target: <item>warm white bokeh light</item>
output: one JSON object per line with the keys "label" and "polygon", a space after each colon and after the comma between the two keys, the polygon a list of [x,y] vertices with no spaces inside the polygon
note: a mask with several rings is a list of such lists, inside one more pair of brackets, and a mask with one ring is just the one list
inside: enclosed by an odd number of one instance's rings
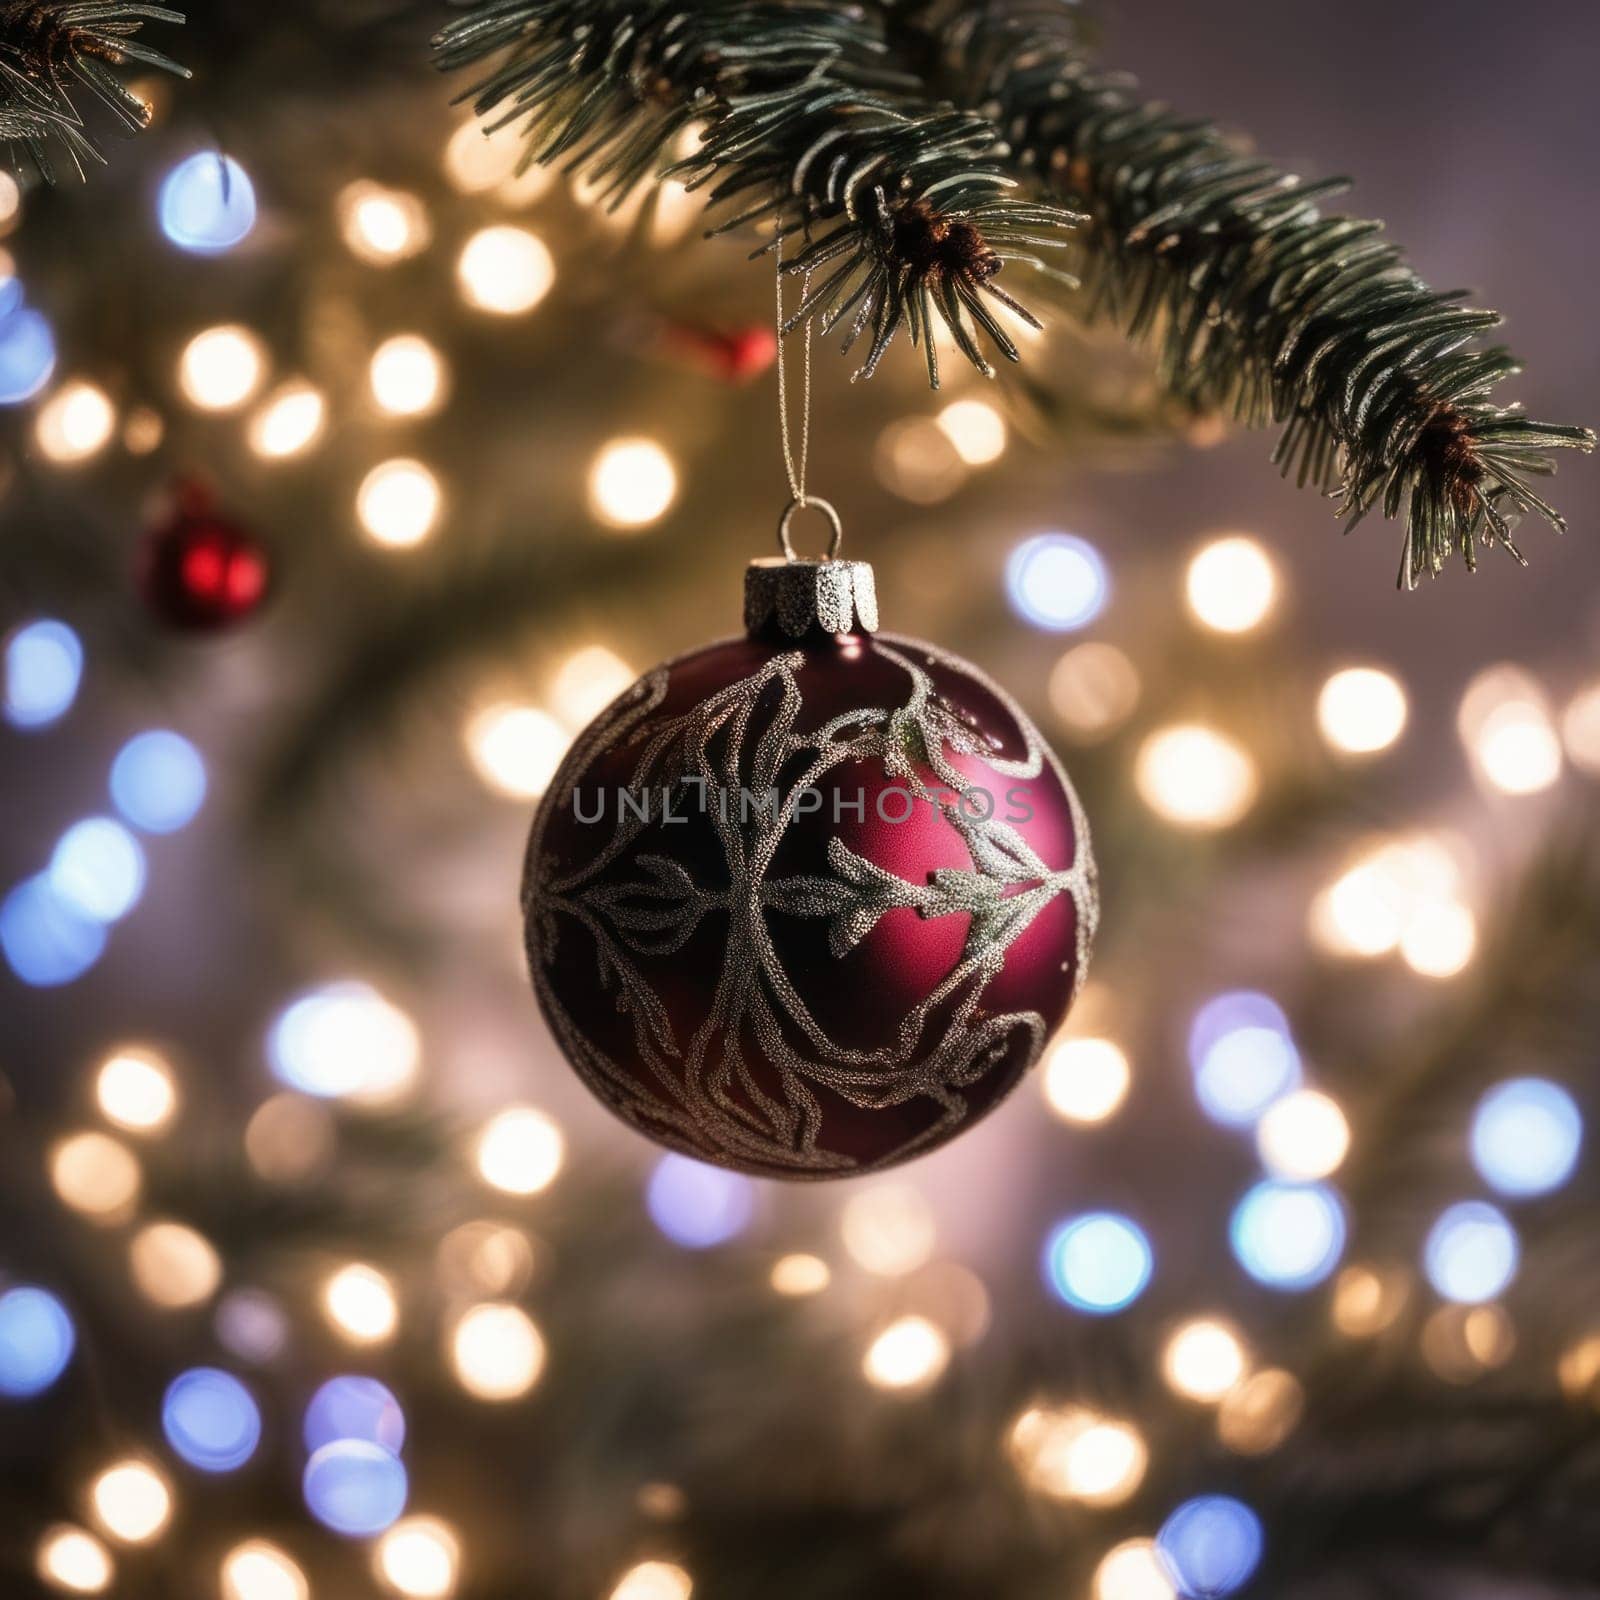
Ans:
{"label": "warm white bokeh light", "polygon": [[482,1130],[477,1141],[475,1154],[478,1171],[486,1183],[505,1193],[528,1196],[543,1190],[551,1183],[562,1165],[565,1143],[559,1127],[547,1114],[533,1107],[511,1107],[495,1115]]}
{"label": "warm white bokeh light", "polygon": [[190,1308],[210,1299],[222,1281],[222,1260],[212,1245],[197,1231],[181,1223],[159,1220],[140,1229],[130,1243],[130,1263],[134,1281],[142,1293],[156,1305],[170,1309]]}
{"label": "warm white bokeh light", "polygon": [[506,1303],[485,1303],[470,1308],[458,1319],[451,1337],[450,1352],[455,1373],[463,1388],[478,1399],[494,1402],[512,1401],[529,1392],[539,1377],[545,1362],[545,1344],[535,1324],[519,1307]]}
{"label": "warm white bokeh light", "polygon": [[48,1160],[52,1185],[63,1203],[98,1222],[122,1221],[131,1211],[140,1189],[141,1171],[138,1160],[126,1146],[103,1133],[85,1132],[67,1137],[55,1145]]}
{"label": "warm white bokeh light", "polygon": [[1397,950],[1412,924],[1429,918],[1433,909],[1458,902],[1461,875],[1449,851],[1438,840],[1419,835],[1387,840],[1369,848],[1313,900],[1310,917],[1311,933],[1322,947],[1338,955],[1372,958]]}
{"label": "warm white bokeh light", "polygon": [[1344,1114],[1336,1101],[1320,1091],[1301,1089],[1282,1096],[1264,1111],[1256,1130],[1258,1152],[1267,1172],[1283,1180],[1312,1181],[1329,1176],[1342,1164],[1350,1145],[1350,1130]]}
{"label": "warm white bokeh light", "polygon": [[239,1544],[226,1554],[221,1567],[221,1587],[223,1600],[310,1600],[310,1587],[301,1568],[286,1551],[266,1540],[254,1539]]}
{"label": "warm white bokeh light", "polygon": [[634,1566],[625,1573],[611,1593],[610,1600],[689,1600],[693,1590],[692,1578],[682,1567],[663,1561],[647,1561]]}
{"label": "warm white bokeh light", "polygon": [[1175,1331],[1167,1343],[1163,1356],[1163,1376],[1175,1392],[1188,1398],[1208,1403],[1219,1401],[1244,1378],[1248,1370],[1248,1357],[1239,1336],[1227,1325],[1219,1320],[1203,1318],[1191,1321]]}
{"label": "warm white bokeh light", "polygon": [[459,125],[446,144],[443,166],[450,183],[462,193],[479,194],[498,189],[501,199],[526,203],[540,197],[556,181],[552,168],[534,162],[519,176],[517,169],[527,152],[527,140],[519,123],[513,122],[491,129],[475,117]]}
{"label": "warm white bokeh light", "polygon": [[1141,796],[1156,814],[1175,825],[1200,830],[1224,829],[1244,816],[1256,797],[1258,782],[1254,761],[1239,744],[1213,729],[1197,724],[1170,725],[1150,735],[1139,749],[1134,776]]}
{"label": "warm white bokeh light", "polygon": [[458,259],[457,276],[464,300],[477,309],[500,315],[517,315],[531,310],[546,296],[555,279],[555,267],[550,252],[538,235],[521,228],[502,224],[484,228],[468,239]]}
{"label": "warm white bokeh light", "polygon": [[1147,1539],[1131,1539],[1117,1546],[1105,1556],[1094,1574],[1093,1600],[1177,1600],[1177,1592],[1157,1554],[1153,1542]]}
{"label": "warm white bokeh light", "polygon": [[1296,1378],[1286,1370],[1271,1368],[1254,1373],[1222,1399],[1217,1418],[1218,1436],[1226,1447],[1242,1455],[1263,1455],[1279,1447],[1293,1431],[1304,1409],[1304,1390]]}
{"label": "warm white bokeh light", "polygon": [[251,450],[263,459],[274,460],[286,459],[304,452],[319,439],[325,429],[327,410],[325,398],[319,390],[304,380],[292,380],[274,390],[250,419],[247,436]]}
{"label": "warm white bokeh light", "polygon": [[830,1268],[822,1258],[808,1253],[791,1253],[778,1259],[771,1268],[770,1283],[775,1292],[786,1297],[803,1297],[818,1293],[827,1288],[831,1278]]}
{"label": "warm white bokeh light", "polygon": [[427,214],[420,199],[413,193],[388,188],[365,179],[348,184],[340,193],[337,204],[342,237],[353,254],[370,265],[385,266],[418,253],[429,241],[431,230]]}
{"label": "warm white bokeh light", "polygon": [[157,1471],[145,1462],[129,1459],[108,1467],[95,1478],[90,1488],[90,1501],[95,1518],[109,1536],[123,1543],[140,1544],[150,1542],[165,1528],[171,1516],[172,1498],[167,1483]]}
{"label": "warm white bokeh light", "polygon": [[1007,442],[1007,427],[1001,412],[984,400],[964,399],[950,402],[937,414],[937,425],[948,438],[964,462],[970,466],[988,465],[998,460],[1005,450]]}
{"label": "warm white bokeh light", "polygon": [[1405,1274],[1397,1269],[1381,1272],[1369,1266],[1356,1264],[1343,1269],[1335,1281],[1331,1309],[1332,1320],[1339,1331],[1351,1338],[1371,1338],[1391,1327],[1403,1310],[1409,1298],[1409,1282]]}
{"label": "warm white bokeh light", "polygon": [[1458,707],[1457,728],[1478,777],[1490,787],[1511,796],[1523,796],[1547,790],[1560,776],[1563,754],[1543,687],[1531,673],[1515,665],[1503,663],[1483,669],[1470,681]]}
{"label": "warm white bokeh light", "polygon": [[179,385],[183,394],[198,410],[231,411],[245,404],[258,390],[265,376],[266,356],[260,341],[250,330],[240,325],[222,325],[197,333],[184,348],[179,361]]}
{"label": "warm white bokeh light", "polygon": [[177,1093],[171,1069],[159,1055],[144,1049],[125,1049],[115,1053],[102,1064],[96,1080],[96,1098],[101,1111],[110,1121],[128,1130],[141,1133],[158,1131],[169,1123],[177,1107]]}
{"label": "warm white bokeh light", "polygon": [[632,685],[637,675],[620,657],[603,645],[590,645],[574,651],[561,665],[551,683],[548,698],[551,709],[575,733],[585,727],[619,695]]}
{"label": "warm white bokeh light", "polygon": [[1131,1068],[1123,1051],[1112,1041],[1099,1038],[1068,1038],[1055,1043],[1046,1054],[1042,1079],[1044,1095],[1051,1109],[1067,1121],[1094,1124],[1108,1118],[1124,1103],[1131,1081]]}
{"label": "warm white bokeh light", "polygon": [[116,413],[109,397],[98,385],[82,380],[72,380],[58,387],[40,407],[35,421],[35,438],[41,454],[60,464],[73,464],[87,459],[100,451],[111,437],[116,421]]}
{"label": "warm white bokeh light", "polygon": [[1126,1422],[1102,1417],[1084,1408],[1033,1408],[1022,1414],[1012,1426],[1009,1450],[1023,1480],[1040,1493],[1097,1507],[1109,1507],[1127,1500],[1142,1482],[1148,1462],[1148,1450],[1138,1429]]}
{"label": "warm white bokeh light", "polygon": [[421,461],[401,458],[383,462],[365,476],[357,493],[356,509],[359,522],[373,541],[388,548],[408,548],[423,542],[435,528],[442,504],[442,494],[437,478]]}
{"label": "warm white bokeh light", "polygon": [[1079,742],[1090,743],[1106,738],[1124,724],[1136,709],[1142,688],[1137,668],[1124,651],[1104,641],[1092,640],[1069,648],[1055,664],[1048,682],[1049,703],[1065,730]]}
{"label": "warm white bokeh light", "polygon": [[909,1315],[892,1322],[870,1343],[863,1360],[863,1371],[868,1380],[877,1387],[894,1390],[910,1390],[928,1386],[940,1376],[948,1363],[950,1352],[949,1342],[941,1330],[923,1316]]}
{"label": "warm white bokeh light", "polygon": [[374,400],[381,410],[393,416],[414,417],[426,415],[436,410],[443,400],[446,384],[445,366],[438,350],[420,334],[404,333],[387,338],[374,352],[369,367],[369,385]]}
{"label": "warm white bokeh light", "polygon": [[1186,599],[1195,618],[1212,631],[1233,634],[1249,631],[1261,623],[1273,607],[1278,587],[1275,566],[1260,542],[1240,534],[1213,540],[1198,551],[1190,561],[1186,576]]}
{"label": "warm white bokeh light", "polygon": [[1360,755],[1373,754],[1391,747],[1400,736],[1408,719],[1407,694],[1398,679],[1388,672],[1373,667],[1352,667],[1335,672],[1324,682],[1316,704],[1319,727],[1328,745],[1341,753]]}
{"label": "warm white bokeh light", "polygon": [[1568,757],[1576,767],[1592,775],[1600,774],[1600,682],[1579,690],[1568,702],[1561,719],[1561,733]]}
{"label": "warm white bokeh light", "polygon": [[488,706],[471,716],[465,731],[465,746],[481,779],[494,791],[509,798],[524,800],[541,797],[554,777],[570,745],[572,737],[559,721],[548,713],[534,706],[503,703]]}
{"label": "warm white bokeh light", "polygon": [[372,1266],[359,1262],[345,1265],[329,1276],[323,1286],[321,1297],[322,1307],[331,1324],[350,1342],[361,1345],[382,1343],[390,1339],[398,1327],[399,1310],[393,1286],[387,1276]]}
{"label": "warm white bokeh light", "polygon": [[437,1517],[411,1515],[393,1524],[378,1540],[373,1553],[374,1573],[387,1588],[412,1600],[442,1600],[454,1593],[460,1564],[460,1544],[452,1528]]}
{"label": "warm white bokeh light", "polygon": [[114,1575],[114,1565],[105,1544],[84,1529],[68,1525],[57,1525],[46,1530],[38,1545],[36,1557],[36,1570],[41,1580],[54,1588],[75,1594],[99,1594],[108,1587]]}
{"label": "warm white bokeh light", "polygon": [[594,459],[589,472],[588,495],[591,511],[600,522],[615,529],[636,529],[654,522],[666,513],[677,495],[677,475],[671,459],[658,443],[646,438],[622,438],[609,442]]}
{"label": "warm white bokeh light", "polygon": [[1453,977],[1469,965],[1477,944],[1476,918],[1470,908],[1455,900],[1438,900],[1421,906],[1409,919],[1400,939],[1399,948],[1402,959],[1417,975],[1438,979]]}
{"label": "warm white bokeh light", "polygon": [[903,1276],[923,1265],[932,1256],[937,1236],[932,1210],[919,1190],[904,1183],[878,1183],[850,1197],[841,1216],[841,1231],[845,1248],[854,1261],[870,1273],[888,1277]]}

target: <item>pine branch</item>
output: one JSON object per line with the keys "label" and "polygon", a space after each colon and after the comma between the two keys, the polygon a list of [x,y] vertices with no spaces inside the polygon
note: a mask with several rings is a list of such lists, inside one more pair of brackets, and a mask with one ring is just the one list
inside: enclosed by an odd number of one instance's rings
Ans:
{"label": "pine branch", "polygon": [[[1490,395],[1519,365],[1506,349],[1477,342],[1500,318],[1426,286],[1375,224],[1320,209],[1342,181],[1307,184],[1237,150],[1212,126],[1141,102],[1130,85],[1085,61],[1074,7],[1032,0],[908,0],[861,5],[720,0],[691,7],[678,0],[462,0],[471,10],[438,37],[439,63],[449,68],[505,54],[474,92],[479,111],[526,125],[530,160],[555,160],[602,178],[613,201],[659,174],[684,130],[703,122],[705,143],[677,169],[714,184],[711,199],[751,202],[717,231],[776,217],[787,231],[833,222],[787,269],[828,272],[794,316],[824,332],[845,321],[848,346],[870,327],[867,376],[903,325],[917,341],[938,312],[969,359],[989,371],[968,319],[1011,360],[1018,352],[982,296],[1021,310],[992,280],[1008,259],[1041,267],[1040,248],[1076,244],[1089,286],[1089,306],[1155,349],[1166,382],[1184,400],[1286,428],[1275,454],[1286,472],[1339,498],[1350,527],[1375,509],[1405,521],[1401,584],[1439,572],[1454,551],[1473,568],[1479,545],[1501,544],[1521,562],[1512,529],[1526,511],[1565,525],[1527,480],[1552,471],[1551,449],[1593,447],[1592,431],[1535,422]],[[931,382],[939,381],[932,340],[922,337]],[[1039,196],[1031,202],[1007,192],[1019,182]]]}
{"label": "pine branch", "polygon": [[85,87],[127,133],[140,132],[148,123],[149,107],[120,80],[115,69],[134,64],[188,77],[188,70],[136,37],[147,20],[182,24],[184,15],[165,6],[112,0],[0,0],[0,139],[21,145],[46,181],[55,181],[48,150],[49,139],[58,139],[80,178],[86,161],[104,162],[103,152],[87,130],[73,97],[74,90]]}

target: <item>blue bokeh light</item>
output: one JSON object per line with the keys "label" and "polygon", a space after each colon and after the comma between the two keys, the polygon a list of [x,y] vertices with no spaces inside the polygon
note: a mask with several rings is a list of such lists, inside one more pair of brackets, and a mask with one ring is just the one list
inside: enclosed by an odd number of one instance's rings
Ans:
{"label": "blue bokeh light", "polygon": [[1006,587],[1013,609],[1026,621],[1049,631],[1064,632],[1082,628],[1099,616],[1109,596],[1109,579],[1100,555],[1090,543],[1074,535],[1048,532],[1026,540],[1011,553],[1006,566]]}
{"label": "blue bokeh light", "polygon": [[1425,1273],[1437,1293],[1446,1299],[1463,1304],[1476,1304],[1495,1299],[1511,1282],[1517,1273],[1520,1249],[1516,1231],[1498,1208],[1478,1200],[1451,1205],[1436,1221],[1427,1238],[1423,1257]]}
{"label": "blue bokeh light", "polygon": [[1474,1163],[1485,1182],[1502,1195],[1526,1198],[1547,1193],[1566,1183],[1575,1169],[1582,1144],[1583,1118],[1573,1097],[1559,1084],[1530,1077],[1507,1081],[1489,1090],[1478,1106],[1472,1126],[1471,1147]]}
{"label": "blue bokeh light", "polygon": [[69,1363],[75,1346],[75,1331],[71,1318],[58,1298],[47,1290],[31,1285],[19,1285],[0,1294],[0,1394],[14,1398],[36,1396],[54,1384]]}
{"label": "blue bokeh light", "polygon": [[106,933],[102,923],[89,918],[58,894],[47,875],[42,873],[16,886],[0,904],[0,948],[16,977],[33,987],[53,987],[74,981],[91,968],[105,949]]}
{"label": "blue bokeh light", "polygon": [[403,1447],[407,1423],[396,1396],[377,1379],[361,1375],[339,1375],[322,1383],[308,1404],[303,1420],[303,1436],[307,1451],[314,1452],[338,1440],[356,1439],[379,1446],[392,1454],[398,1454]]}
{"label": "blue bokeh light", "polygon": [[648,1211],[658,1228],[672,1241],[687,1248],[702,1249],[725,1243],[743,1231],[753,1216],[755,1196],[754,1183],[743,1175],[674,1154],[667,1154],[656,1166],[649,1181],[646,1198]]}
{"label": "blue bokeh light", "polygon": [[1237,1260],[1254,1279],[1271,1288],[1290,1291],[1307,1289],[1323,1281],[1338,1263],[1346,1242],[1347,1226],[1344,1205],[1336,1192],[1324,1184],[1303,1184],[1266,1180],[1249,1190],[1236,1207],[1230,1225],[1230,1242]]}
{"label": "blue bokeh light", "polygon": [[43,314],[34,309],[21,307],[0,318],[0,405],[14,405],[28,401],[40,392],[52,376],[56,362],[56,348],[51,326]]}
{"label": "blue bokeh light", "polygon": [[1259,1518],[1247,1505],[1229,1496],[1214,1495],[1195,1498],[1179,1506],[1163,1525],[1155,1540],[1158,1557],[1177,1589],[1194,1600],[1217,1600],[1240,1589],[1253,1576],[1263,1553],[1263,1531]]}
{"label": "blue bokeh light", "polygon": [[339,1439],[318,1448],[307,1462],[302,1481],[303,1496],[311,1513],[330,1530],[352,1537],[369,1537],[384,1531],[398,1519],[405,1507],[408,1489],[406,1471],[399,1458],[379,1445],[361,1439]]}
{"label": "blue bokeh light", "polygon": [[195,1368],[182,1374],[167,1388],[162,1405],[162,1428],[173,1450],[189,1464],[206,1472],[228,1472],[243,1466],[254,1453],[261,1437],[261,1413],[247,1388],[237,1378],[217,1368]]}
{"label": "blue bokeh light", "polygon": [[20,729],[42,728],[60,719],[73,705],[81,682],[84,657],[82,646],[75,632],[64,622],[46,617],[17,628],[7,640],[4,658],[4,711],[7,722]]}
{"label": "blue bokeh light", "polygon": [[110,789],[115,805],[129,823],[147,833],[168,834],[185,827],[199,811],[208,790],[204,761],[192,743],[171,730],[156,729],[140,733],[128,741],[118,753],[111,768]]}
{"label": "blue bokeh light", "polygon": [[1274,1000],[1255,991],[1231,991],[1215,996],[1197,1011],[1190,1028],[1189,1053],[1198,1101],[1209,1118],[1228,1127],[1249,1126],[1277,1099],[1301,1085],[1302,1067],[1285,1015]]}
{"label": "blue bokeh light", "polygon": [[159,200],[160,225],[168,240],[191,253],[216,254],[232,248],[250,233],[257,217],[254,188],[245,170],[231,157],[203,151],[182,161],[169,172],[162,185]]}
{"label": "blue bokeh light", "polygon": [[48,871],[49,882],[56,895],[67,905],[92,922],[112,923],[127,915],[137,903],[144,888],[146,873],[143,851],[131,833],[119,823],[109,818],[95,817],[76,823],[63,835],[52,856]]}
{"label": "blue bokeh light", "polygon": [[1066,1305],[1092,1314],[1105,1315],[1121,1311],[1139,1297],[1151,1281],[1154,1263],[1152,1249],[1144,1232],[1127,1217],[1106,1211],[1077,1216],[1058,1225],[1047,1237],[1041,1260],[1046,1284]]}

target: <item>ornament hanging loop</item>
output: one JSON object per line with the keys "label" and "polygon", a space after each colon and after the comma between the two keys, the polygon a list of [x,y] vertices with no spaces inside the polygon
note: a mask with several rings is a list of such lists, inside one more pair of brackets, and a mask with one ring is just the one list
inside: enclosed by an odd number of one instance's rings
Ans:
{"label": "ornament hanging loop", "polygon": [[831,525],[831,535],[826,554],[822,559],[829,561],[837,559],[842,541],[842,521],[836,509],[829,501],[818,496],[801,494],[790,500],[780,517],[778,524],[778,539],[785,558],[792,563],[806,558],[798,556],[791,539],[791,524],[796,512],[806,508],[811,508],[821,513]]}

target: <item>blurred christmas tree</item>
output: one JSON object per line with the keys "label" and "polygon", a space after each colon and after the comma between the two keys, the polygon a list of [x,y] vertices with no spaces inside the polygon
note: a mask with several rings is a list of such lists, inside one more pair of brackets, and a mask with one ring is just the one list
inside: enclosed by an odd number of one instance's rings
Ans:
{"label": "blurred christmas tree", "polygon": [[[1177,577],[1160,552],[1056,531],[1064,468],[1145,468],[1237,421],[1280,424],[1286,469],[1404,528],[1403,583],[1511,537],[1550,448],[1591,442],[1493,397],[1513,358],[1476,342],[1494,318],[1426,288],[1371,225],[1096,66],[1074,5],[510,0],[464,8],[436,46],[484,116],[453,119],[428,57],[437,8],[404,0],[211,7],[198,18],[109,0],[0,4],[0,131],[18,160],[0,179],[0,628],[4,628],[7,1035],[0,1269],[0,1553],[8,1594],[530,1596],[1281,1596],[1594,1592],[1599,1355],[1593,1164],[1581,1160],[1600,943],[1600,841],[1561,769],[1600,770],[1600,696],[1553,647],[1540,673],[1486,666],[1456,716],[1475,782],[1453,796],[1397,764],[1414,697],[1388,666],[1327,662],[1297,625],[1286,556],[1243,534],[1201,538]],[[892,1178],[800,1192],[657,1154],[609,1122],[570,1081],[522,989],[513,894],[525,815],[577,731],[646,664],[735,627],[738,574],[781,498],[773,381],[773,232],[784,233],[794,331],[850,336],[871,385],[819,377],[812,468],[879,569],[888,620],[983,660],[1066,750],[1092,820],[1107,905],[1094,977],[1035,1078],[982,1131]]]}

